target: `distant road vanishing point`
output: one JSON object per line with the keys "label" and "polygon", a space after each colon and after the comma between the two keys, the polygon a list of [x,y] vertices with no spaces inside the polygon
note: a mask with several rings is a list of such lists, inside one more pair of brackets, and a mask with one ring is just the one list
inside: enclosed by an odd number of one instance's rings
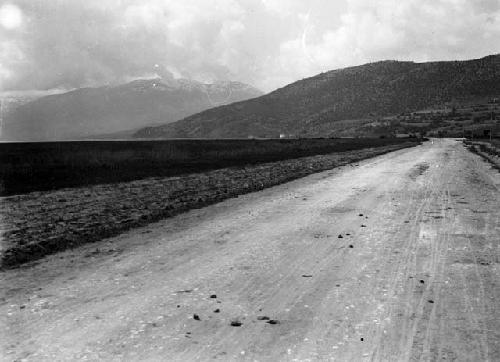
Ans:
{"label": "distant road vanishing point", "polygon": [[[176,361],[205,360],[293,361],[316,360],[355,361],[496,361],[500,360],[500,271],[499,267],[500,203],[500,173],[476,155],[467,151],[459,141],[443,139],[362,161],[240,197],[140,228],[98,244],[87,245],[48,257],[35,266],[1,272],[0,321],[0,355],[2,360],[169,360]],[[92,253],[97,247],[107,252]]]}

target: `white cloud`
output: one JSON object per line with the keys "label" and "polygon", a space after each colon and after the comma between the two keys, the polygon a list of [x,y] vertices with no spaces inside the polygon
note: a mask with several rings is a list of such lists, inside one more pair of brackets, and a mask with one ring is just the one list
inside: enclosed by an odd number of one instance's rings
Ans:
{"label": "white cloud", "polygon": [[20,9],[16,6],[12,4],[5,4],[0,7],[0,26],[1,26],[8,30],[17,28],[21,26],[23,19],[23,15]]}
{"label": "white cloud", "polygon": [[290,82],[328,70],[377,60],[394,59],[423,61],[473,58],[500,52],[500,2],[496,0],[338,0],[213,0],[88,0],[84,1],[12,0],[9,6],[18,9],[21,19],[20,23],[11,15],[0,17],[0,23],[7,31],[0,33],[0,85],[6,89],[43,89],[117,83],[138,77],[155,75],[191,77],[204,81],[233,79],[249,83],[268,91]]}
{"label": "white cloud", "polygon": [[158,17],[161,16],[161,8],[153,4],[149,4],[137,4],[131,5],[126,8],[124,12],[124,23],[129,26],[134,27],[142,28],[143,27],[150,29],[158,25]]}
{"label": "white cloud", "polygon": [[359,0],[349,0],[347,10],[341,17],[341,24],[333,29],[323,29],[323,33],[312,39],[304,36],[283,42],[281,46],[279,69],[295,69],[298,73],[300,68],[302,74],[311,75],[320,71],[386,59],[413,60],[418,61],[464,59],[477,57],[500,52],[500,43],[492,39],[500,39],[500,12],[498,8],[488,12],[481,11],[481,2],[458,0],[383,0],[375,2]]}

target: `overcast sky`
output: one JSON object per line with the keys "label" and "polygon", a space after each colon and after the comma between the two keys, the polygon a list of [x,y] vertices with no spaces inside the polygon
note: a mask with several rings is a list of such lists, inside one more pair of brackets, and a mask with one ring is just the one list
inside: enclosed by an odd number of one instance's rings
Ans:
{"label": "overcast sky", "polygon": [[251,84],[265,91],[270,91],[294,81],[328,70],[384,59],[424,61],[478,58],[490,54],[500,53],[500,0],[9,0],[0,0],[0,91],[63,89],[121,83],[137,78],[158,76],[190,78],[206,82],[218,80],[237,80]]}

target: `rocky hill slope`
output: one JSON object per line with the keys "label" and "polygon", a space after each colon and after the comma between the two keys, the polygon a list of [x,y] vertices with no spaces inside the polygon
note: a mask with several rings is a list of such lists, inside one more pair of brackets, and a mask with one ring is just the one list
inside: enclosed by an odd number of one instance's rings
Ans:
{"label": "rocky hill slope", "polygon": [[[364,125],[363,120],[371,121],[376,118],[415,111],[453,101],[459,102],[478,98],[497,97],[500,93],[500,54],[474,60],[420,63],[395,61],[385,61],[331,71],[293,83],[266,95],[253,99],[207,110],[174,123],[141,129],[134,136],[141,138],[184,138],[265,137],[277,137],[281,134],[297,136],[339,136],[339,127],[350,128],[351,136],[356,136],[356,130]],[[345,124],[345,120],[361,120],[361,124],[351,123]]]}

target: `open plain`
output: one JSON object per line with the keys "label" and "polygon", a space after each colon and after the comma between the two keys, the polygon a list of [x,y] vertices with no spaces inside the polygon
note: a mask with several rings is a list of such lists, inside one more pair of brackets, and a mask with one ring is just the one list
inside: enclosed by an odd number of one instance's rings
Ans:
{"label": "open plain", "polygon": [[500,273],[499,269],[500,201],[500,174],[479,156],[467,151],[459,140],[435,140],[416,146],[341,167],[182,214],[121,235],[44,258],[40,263],[1,272],[0,318],[0,355],[2,360],[174,360],[267,360],[406,361],[429,360],[500,361]]}

